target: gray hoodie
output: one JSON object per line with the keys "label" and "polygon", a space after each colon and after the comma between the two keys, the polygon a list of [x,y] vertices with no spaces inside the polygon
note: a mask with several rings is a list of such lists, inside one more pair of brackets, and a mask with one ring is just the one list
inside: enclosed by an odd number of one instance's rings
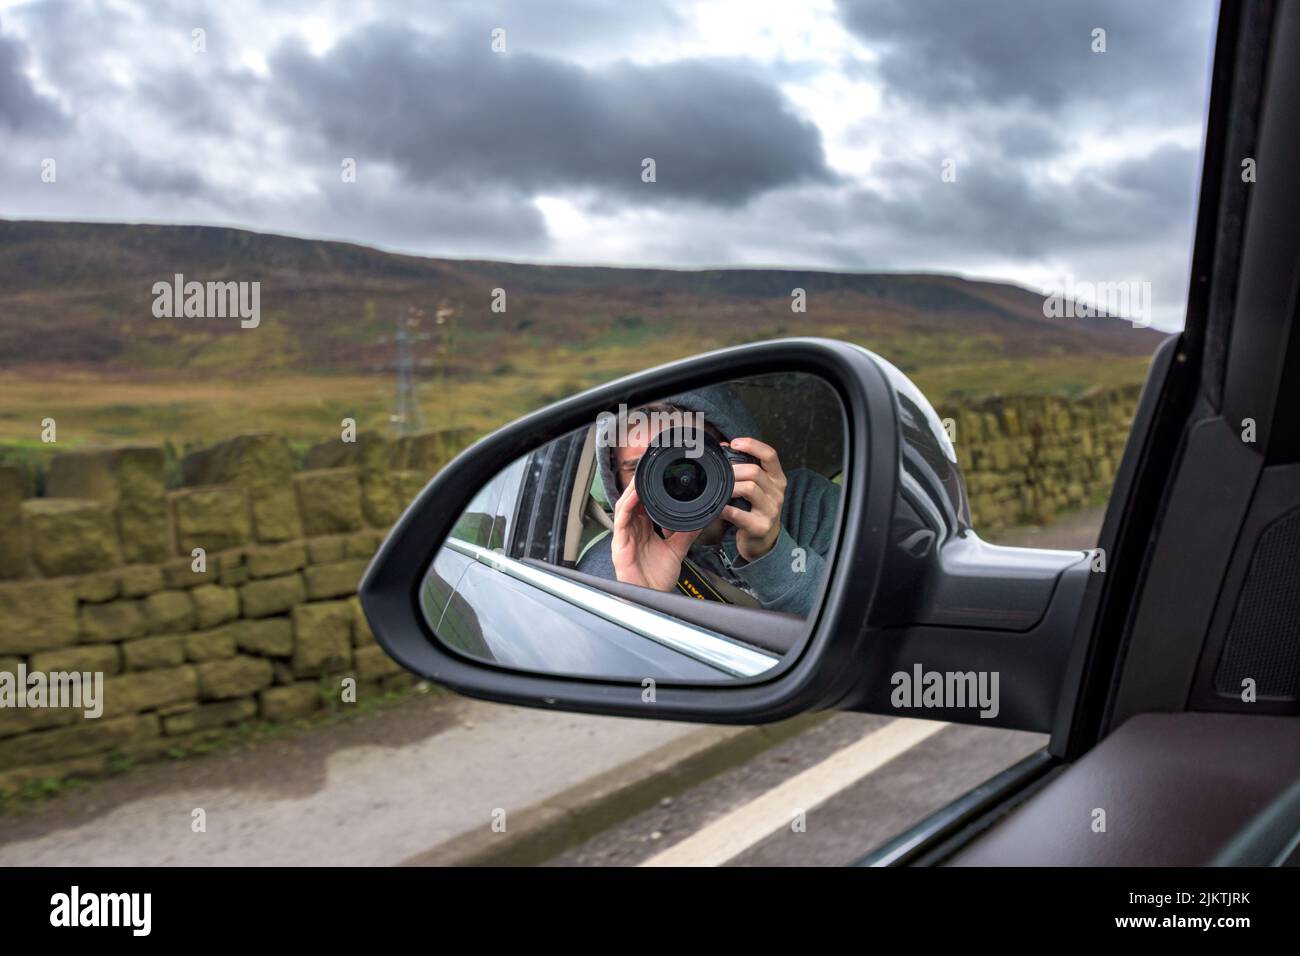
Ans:
{"label": "gray hoodie", "polygon": [[[753,596],[763,608],[805,615],[811,611],[825,571],[826,557],[835,536],[840,487],[807,468],[787,471],[787,485],[781,518],[781,530],[772,550],[754,562],[745,562],[736,548],[736,529],[729,524],[720,545],[694,544],[687,556],[693,563]],[[664,403],[692,412],[698,412],[727,439],[746,437],[761,439],[756,423],[734,390],[723,384],[667,398]],[[580,558],[577,570],[609,579],[615,579],[609,532],[594,541]],[[611,505],[620,495],[615,474],[615,449],[611,442],[597,440],[597,462],[602,490]],[[606,418],[598,427],[611,427],[616,421]]]}

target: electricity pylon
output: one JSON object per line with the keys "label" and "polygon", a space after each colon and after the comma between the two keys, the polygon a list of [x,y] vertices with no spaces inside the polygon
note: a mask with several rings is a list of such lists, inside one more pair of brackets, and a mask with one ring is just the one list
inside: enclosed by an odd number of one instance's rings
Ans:
{"label": "electricity pylon", "polygon": [[429,338],[427,334],[419,333],[419,321],[423,316],[423,310],[409,306],[404,310],[399,310],[395,338],[397,353],[396,369],[397,373],[396,400],[390,423],[398,436],[421,432],[425,428],[415,389],[414,361],[412,353],[412,343]]}

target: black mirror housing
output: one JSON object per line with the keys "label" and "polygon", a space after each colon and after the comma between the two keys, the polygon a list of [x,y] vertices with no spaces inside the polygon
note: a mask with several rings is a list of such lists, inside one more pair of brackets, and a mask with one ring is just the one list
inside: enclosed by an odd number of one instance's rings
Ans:
{"label": "black mirror housing", "polygon": [[[831,707],[850,695],[860,681],[871,612],[890,552],[889,530],[899,492],[900,430],[896,392],[879,360],[862,347],[830,340],[800,337],[727,348],[645,371],[565,399],[502,428],[463,452],[437,475],[406,510],[373,560],[359,588],[363,608],[380,645],[408,670],[469,696],[522,705],[626,716],[748,724],[778,720],[809,710]],[[801,652],[755,678],[720,686],[659,682],[650,696],[640,681],[550,676],[520,671],[465,657],[445,647],[432,632],[419,605],[420,586],[432,560],[472,496],[505,467],[539,445],[592,421],[599,412],[616,402],[638,403],[722,380],[776,372],[804,372],[818,376],[838,394],[844,414],[845,493],[840,512],[841,525],[821,603]]]}

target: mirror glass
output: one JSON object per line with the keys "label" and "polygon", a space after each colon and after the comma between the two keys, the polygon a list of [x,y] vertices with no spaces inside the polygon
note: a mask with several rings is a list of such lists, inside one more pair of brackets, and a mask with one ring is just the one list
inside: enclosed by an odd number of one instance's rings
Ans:
{"label": "mirror glass", "polygon": [[806,373],[780,373],[722,382],[645,404],[608,408],[587,425],[537,448],[502,471],[473,498],[430,565],[420,596],[424,614],[439,640],[458,653],[511,668],[561,675],[646,680],[730,681],[758,676],[797,650],[810,631],[838,531],[845,458],[845,420],[840,400],[824,381]]}

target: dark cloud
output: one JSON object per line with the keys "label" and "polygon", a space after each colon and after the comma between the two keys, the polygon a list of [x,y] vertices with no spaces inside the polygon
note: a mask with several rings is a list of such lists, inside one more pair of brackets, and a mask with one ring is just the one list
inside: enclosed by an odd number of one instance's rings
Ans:
{"label": "dark cloud", "polygon": [[[487,35],[438,39],[398,26],[377,26],[349,36],[320,58],[294,43],[271,58],[272,80],[282,113],[299,128],[313,130],[334,154],[390,161],[413,183],[433,183],[456,189],[492,186],[530,195],[552,191],[608,193],[650,204],[665,197],[735,207],[766,191],[801,182],[830,180],[817,127],[795,115],[778,90],[729,64],[687,60],[649,67],[624,63],[592,68],[526,53],[493,54]],[[642,183],[642,159],[656,160],[656,183]]]}
{"label": "dark cloud", "polygon": [[[1195,128],[1204,100],[1212,5],[1204,0],[1174,0],[1159,4],[1112,0],[1086,4],[1068,0],[988,0],[974,5],[933,0],[837,0],[843,22],[879,56],[873,65],[887,101],[930,122],[948,146],[922,145],[888,139],[872,172],[881,188],[858,188],[841,206],[838,215],[871,223],[872,231],[920,262],[976,255],[1031,263],[1111,253],[1118,266],[1126,260],[1118,251],[1173,244],[1180,262],[1194,212],[1199,150],[1172,144],[1153,146],[1144,139],[1162,128]],[[1098,139],[1135,144],[1133,154],[1120,160],[1078,159],[1072,152]],[[959,156],[957,182],[941,181],[942,150]],[[1106,52],[1092,52],[1093,29],[1105,29]]]}
{"label": "dark cloud", "polygon": [[998,150],[1005,157],[1017,157],[1022,159],[1033,160],[1056,154],[1063,147],[1063,140],[1057,130],[1043,120],[1024,118],[1016,118],[997,127],[994,132]]}
{"label": "dark cloud", "polygon": [[126,153],[109,161],[108,165],[115,179],[139,195],[146,196],[167,195],[197,198],[210,192],[203,176],[191,169],[178,167],[154,161],[135,153]]}
{"label": "dark cloud", "polygon": [[455,256],[503,257],[533,255],[544,252],[548,235],[542,215],[534,205],[509,197],[482,193],[460,196],[432,188],[389,188],[378,190],[366,188],[367,170],[361,166],[357,184],[332,183],[309,208],[284,209],[280,214],[295,221],[295,228],[314,234],[370,243],[387,248],[418,248]]}
{"label": "dark cloud", "polygon": [[[1198,106],[1207,66],[1210,5],[1202,0],[1167,0],[1158,3],[1115,0],[1083,3],[1073,0],[985,0],[978,3],[954,3],[949,0],[837,0],[845,24],[863,41],[881,51],[880,71],[890,93],[942,110],[963,111],[977,105],[1022,105],[1058,113],[1068,104],[1102,99],[1149,111],[1171,104]],[[1106,53],[1092,52],[1092,32],[1097,28],[1105,29]]]}
{"label": "dark cloud", "polygon": [[169,68],[141,76],[129,95],[150,104],[153,111],[166,115],[170,124],[189,133],[202,132],[229,135],[234,134],[231,118],[255,105],[249,101],[253,86],[248,75],[240,76],[228,71],[209,69],[200,73],[194,69]]}
{"label": "dark cloud", "polygon": [[1200,151],[1167,143],[1146,156],[1124,160],[1112,168],[1107,184],[1116,191],[1118,201],[1131,203],[1130,209],[1135,215],[1144,217],[1151,225],[1185,224],[1193,221],[1196,205],[1196,188],[1200,163]]}
{"label": "dark cloud", "polygon": [[64,97],[72,100],[72,110],[77,113],[79,95],[90,94],[102,97],[125,91],[104,67],[104,60],[123,46],[123,22],[130,16],[126,11],[103,4],[82,4],[67,0],[46,0],[16,8],[10,19],[20,26],[45,77]]}
{"label": "dark cloud", "polygon": [[1194,211],[1199,151],[1165,144],[1149,154],[1086,170],[1068,183],[1057,182],[1001,160],[996,152],[958,164],[956,182],[943,182],[940,177],[942,157],[934,156],[913,162],[891,161],[874,170],[889,184],[888,190],[858,189],[835,207],[811,206],[801,214],[796,207],[786,213],[818,228],[846,232],[860,226],[887,237],[914,257],[932,258],[978,249],[981,254],[1029,260],[1083,250],[1186,237]]}
{"label": "dark cloud", "polygon": [[0,32],[0,126],[12,132],[38,133],[59,130],[65,125],[66,120],[55,102],[37,92],[24,72],[27,51],[19,41]]}

